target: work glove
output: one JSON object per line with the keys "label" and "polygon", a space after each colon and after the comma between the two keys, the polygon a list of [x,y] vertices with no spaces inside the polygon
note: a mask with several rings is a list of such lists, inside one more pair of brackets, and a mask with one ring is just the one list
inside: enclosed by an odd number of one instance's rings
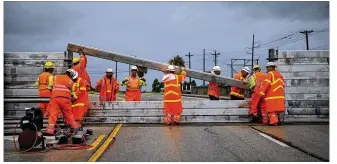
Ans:
{"label": "work glove", "polygon": [[126,79],[121,82],[124,83],[128,82],[128,79]]}
{"label": "work glove", "polygon": [[139,79],[143,81],[146,82],[146,79],[144,78]]}

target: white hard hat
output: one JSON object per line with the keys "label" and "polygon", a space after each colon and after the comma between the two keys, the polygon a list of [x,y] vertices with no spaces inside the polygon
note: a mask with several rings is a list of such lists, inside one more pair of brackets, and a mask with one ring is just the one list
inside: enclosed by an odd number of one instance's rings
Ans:
{"label": "white hard hat", "polygon": [[173,65],[169,65],[167,69],[167,71],[175,71],[175,67]]}
{"label": "white hard hat", "polygon": [[131,70],[137,70],[138,69],[137,66],[131,66]]}
{"label": "white hard hat", "polygon": [[250,69],[248,67],[244,67],[243,66],[242,71],[244,71],[248,73],[250,72]]}
{"label": "white hard hat", "polygon": [[77,71],[76,71],[72,69],[69,69],[65,71],[67,72],[71,75],[72,79],[76,79],[78,76],[78,75]]}
{"label": "white hard hat", "polygon": [[266,65],[266,67],[271,66],[275,66],[277,65],[273,62],[268,62]]}
{"label": "white hard hat", "polygon": [[221,71],[221,70],[220,66],[214,66],[213,69],[213,71]]}
{"label": "white hard hat", "polygon": [[109,68],[105,71],[108,73],[113,73],[113,69]]}

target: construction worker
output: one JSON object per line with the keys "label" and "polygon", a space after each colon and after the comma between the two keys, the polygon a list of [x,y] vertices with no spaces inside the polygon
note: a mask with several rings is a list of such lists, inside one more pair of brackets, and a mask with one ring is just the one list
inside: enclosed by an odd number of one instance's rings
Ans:
{"label": "construction worker", "polygon": [[[39,97],[45,97],[50,98],[52,93],[53,80],[53,76],[52,74],[54,70],[54,65],[52,62],[48,61],[45,64],[43,69],[44,69],[42,73],[39,75],[35,84],[38,88],[39,92]],[[39,106],[43,116],[46,114],[46,116],[50,115],[46,112],[48,105],[48,103],[40,103]]]}
{"label": "construction worker", "polygon": [[266,74],[261,72],[259,65],[255,65],[254,64],[253,69],[254,72],[252,76],[250,76],[250,87],[249,87],[253,92],[251,99],[250,108],[249,114],[253,116],[253,121],[257,120],[259,116],[257,115],[259,114],[258,109],[260,106],[260,113],[262,116],[262,121],[265,125],[267,122],[267,118],[264,100],[259,94],[261,87],[262,84],[266,78]]}
{"label": "construction worker", "polygon": [[[210,100],[219,100],[220,94],[220,88],[219,83],[213,82],[210,81],[208,85],[208,93]],[[215,66],[211,72],[212,74],[216,75],[220,75],[221,71],[221,68],[219,66]]]}
{"label": "construction worker", "polygon": [[81,125],[74,120],[74,116],[72,110],[72,104],[73,96],[72,98],[74,80],[78,78],[78,74],[75,70],[71,69],[67,69],[69,70],[66,70],[65,74],[59,75],[54,76],[54,80],[51,98],[48,107],[47,111],[49,112],[48,125],[45,135],[54,135],[54,127],[58,118],[59,112],[61,111],[64,119],[65,119],[66,124],[70,125],[71,129],[74,130],[78,129]]}
{"label": "construction worker", "polygon": [[87,58],[83,51],[79,51],[80,58],[75,57],[74,59],[73,57],[73,64],[72,69],[73,69],[77,72],[79,77],[83,80],[84,80],[86,84],[86,88],[87,100],[86,104],[89,104],[89,98],[88,93],[91,89],[91,82],[90,77],[87,72],[86,68],[87,64]]}
{"label": "construction worker", "polygon": [[73,91],[72,95],[74,100],[72,104],[72,110],[74,117],[75,121],[76,121],[80,124],[82,124],[82,121],[84,116],[88,109],[88,105],[89,106],[87,99],[88,101],[87,87],[86,83],[82,78],[78,77],[74,78],[74,82],[72,90]]}
{"label": "construction worker", "polygon": [[180,68],[181,72],[181,75],[175,74],[175,68],[173,65],[169,65],[167,69],[166,74],[163,76],[162,81],[164,84],[164,105],[165,121],[168,126],[172,123],[172,118],[173,116],[173,121],[175,124],[179,124],[180,118],[182,112],[181,91],[180,83],[186,78],[186,73],[184,67]]}
{"label": "construction worker", "polygon": [[260,96],[264,97],[266,111],[268,115],[270,125],[277,125],[279,121],[278,117],[278,113],[281,113],[285,111],[285,100],[284,95],[285,97],[284,88],[284,82],[283,77],[276,69],[276,64],[273,62],[268,62],[266,66],[267,72],[267,76],[263,83],[261,87]]}
{"label": "construction worker", "polygon": [[100,92],[99,100],[102,102],[111,101],[116,101],[116,95],[119,91],[119,84],[117,80],[113,77],[113,70],[110,68],[109,67],[106,71],[106,75],[100,79],[98,81],[96,84],[95,89]]}
{"label": "construction worker", "polygon": [[138,68],[135,66],[131,66],[131,76],[125,78],[121,83],[122,86],[126,86],[126,90],[125,95],[126,101],[141,101],[141,89],[139,89],[143,86],[146,86],[146,80],[143,78],[139,78],[137,75]]}
{"label": "construction worker", "polygon": [[[231,100],[244,100],[245,93],[245,89],[244,88],[232,87],[231,86],[231,90],[230,94]],[[241,71],[241,72],[238,73],[234,75],[234,79],[235,79],[243,81],[247,81],[248,79],[248,75],[250,71],[251,70],[247,67],[243,67]]]}

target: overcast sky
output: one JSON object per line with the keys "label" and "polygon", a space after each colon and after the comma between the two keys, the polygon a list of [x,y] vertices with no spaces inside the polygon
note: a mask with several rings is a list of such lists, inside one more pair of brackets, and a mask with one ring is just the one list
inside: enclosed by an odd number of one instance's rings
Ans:
{"label": "overcast sky", "polygon": [[[246,47],[252,47],[252,35],[255,34],[256,46],[262,44],[255,51],[255,58],[259,58],[262,66],[266,61],[269,48],[277,47],[281,50],[304,50],[306,47],[304,35],[299,32],[303,30],[316,30],[309,38],[309,48],[329,50],[329,2],[4,2],[4,23],[5,51],[26,52],[65,51],[68,42],[81,44],[166,63],[173,55],[182,55],[187,62],[186,54],[190,52],[194,55],[191,59],[192,68],[202,70],[202,51],[206,48],[206,69],[210,70],[214,65],[213,56],[209,55],[215,51],[220,52],[218,63],[223,70],[222,75],[230,77],[230,58],[252,58],[246,51],[252,51]],[[94,85],[108,67],[115,69],[115,63],[107,60],[89,57],[88,70]],[[145,77],[150,85],[145,89],[150,90],[154,78],[162,79],[163,73],[151,70]],[[118,81],[128,75],[128,65],[119,63],[118,68]],[[291,34],[288,38],[274,41]]]}

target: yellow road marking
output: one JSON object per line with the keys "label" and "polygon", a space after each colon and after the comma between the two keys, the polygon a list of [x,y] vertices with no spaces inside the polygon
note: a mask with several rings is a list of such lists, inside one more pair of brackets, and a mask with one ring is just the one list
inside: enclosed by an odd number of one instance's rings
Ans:
{"label": "yellow road marking", "polygon": [[105,135],[101,135],[90,145],[93,147],[86,149],[88,150],[92,150],[96,148],[103,139],[104,139]]}
{"label": "yellow road marking", "polygon": [[113,139],[115,137],[122,126],[122,124],[118,124],[114,129],[113,131],[102,145],[94,154],[88,161],[89,162],[96,162],[99,157],[103,154],[105,150],[109,145]]}

